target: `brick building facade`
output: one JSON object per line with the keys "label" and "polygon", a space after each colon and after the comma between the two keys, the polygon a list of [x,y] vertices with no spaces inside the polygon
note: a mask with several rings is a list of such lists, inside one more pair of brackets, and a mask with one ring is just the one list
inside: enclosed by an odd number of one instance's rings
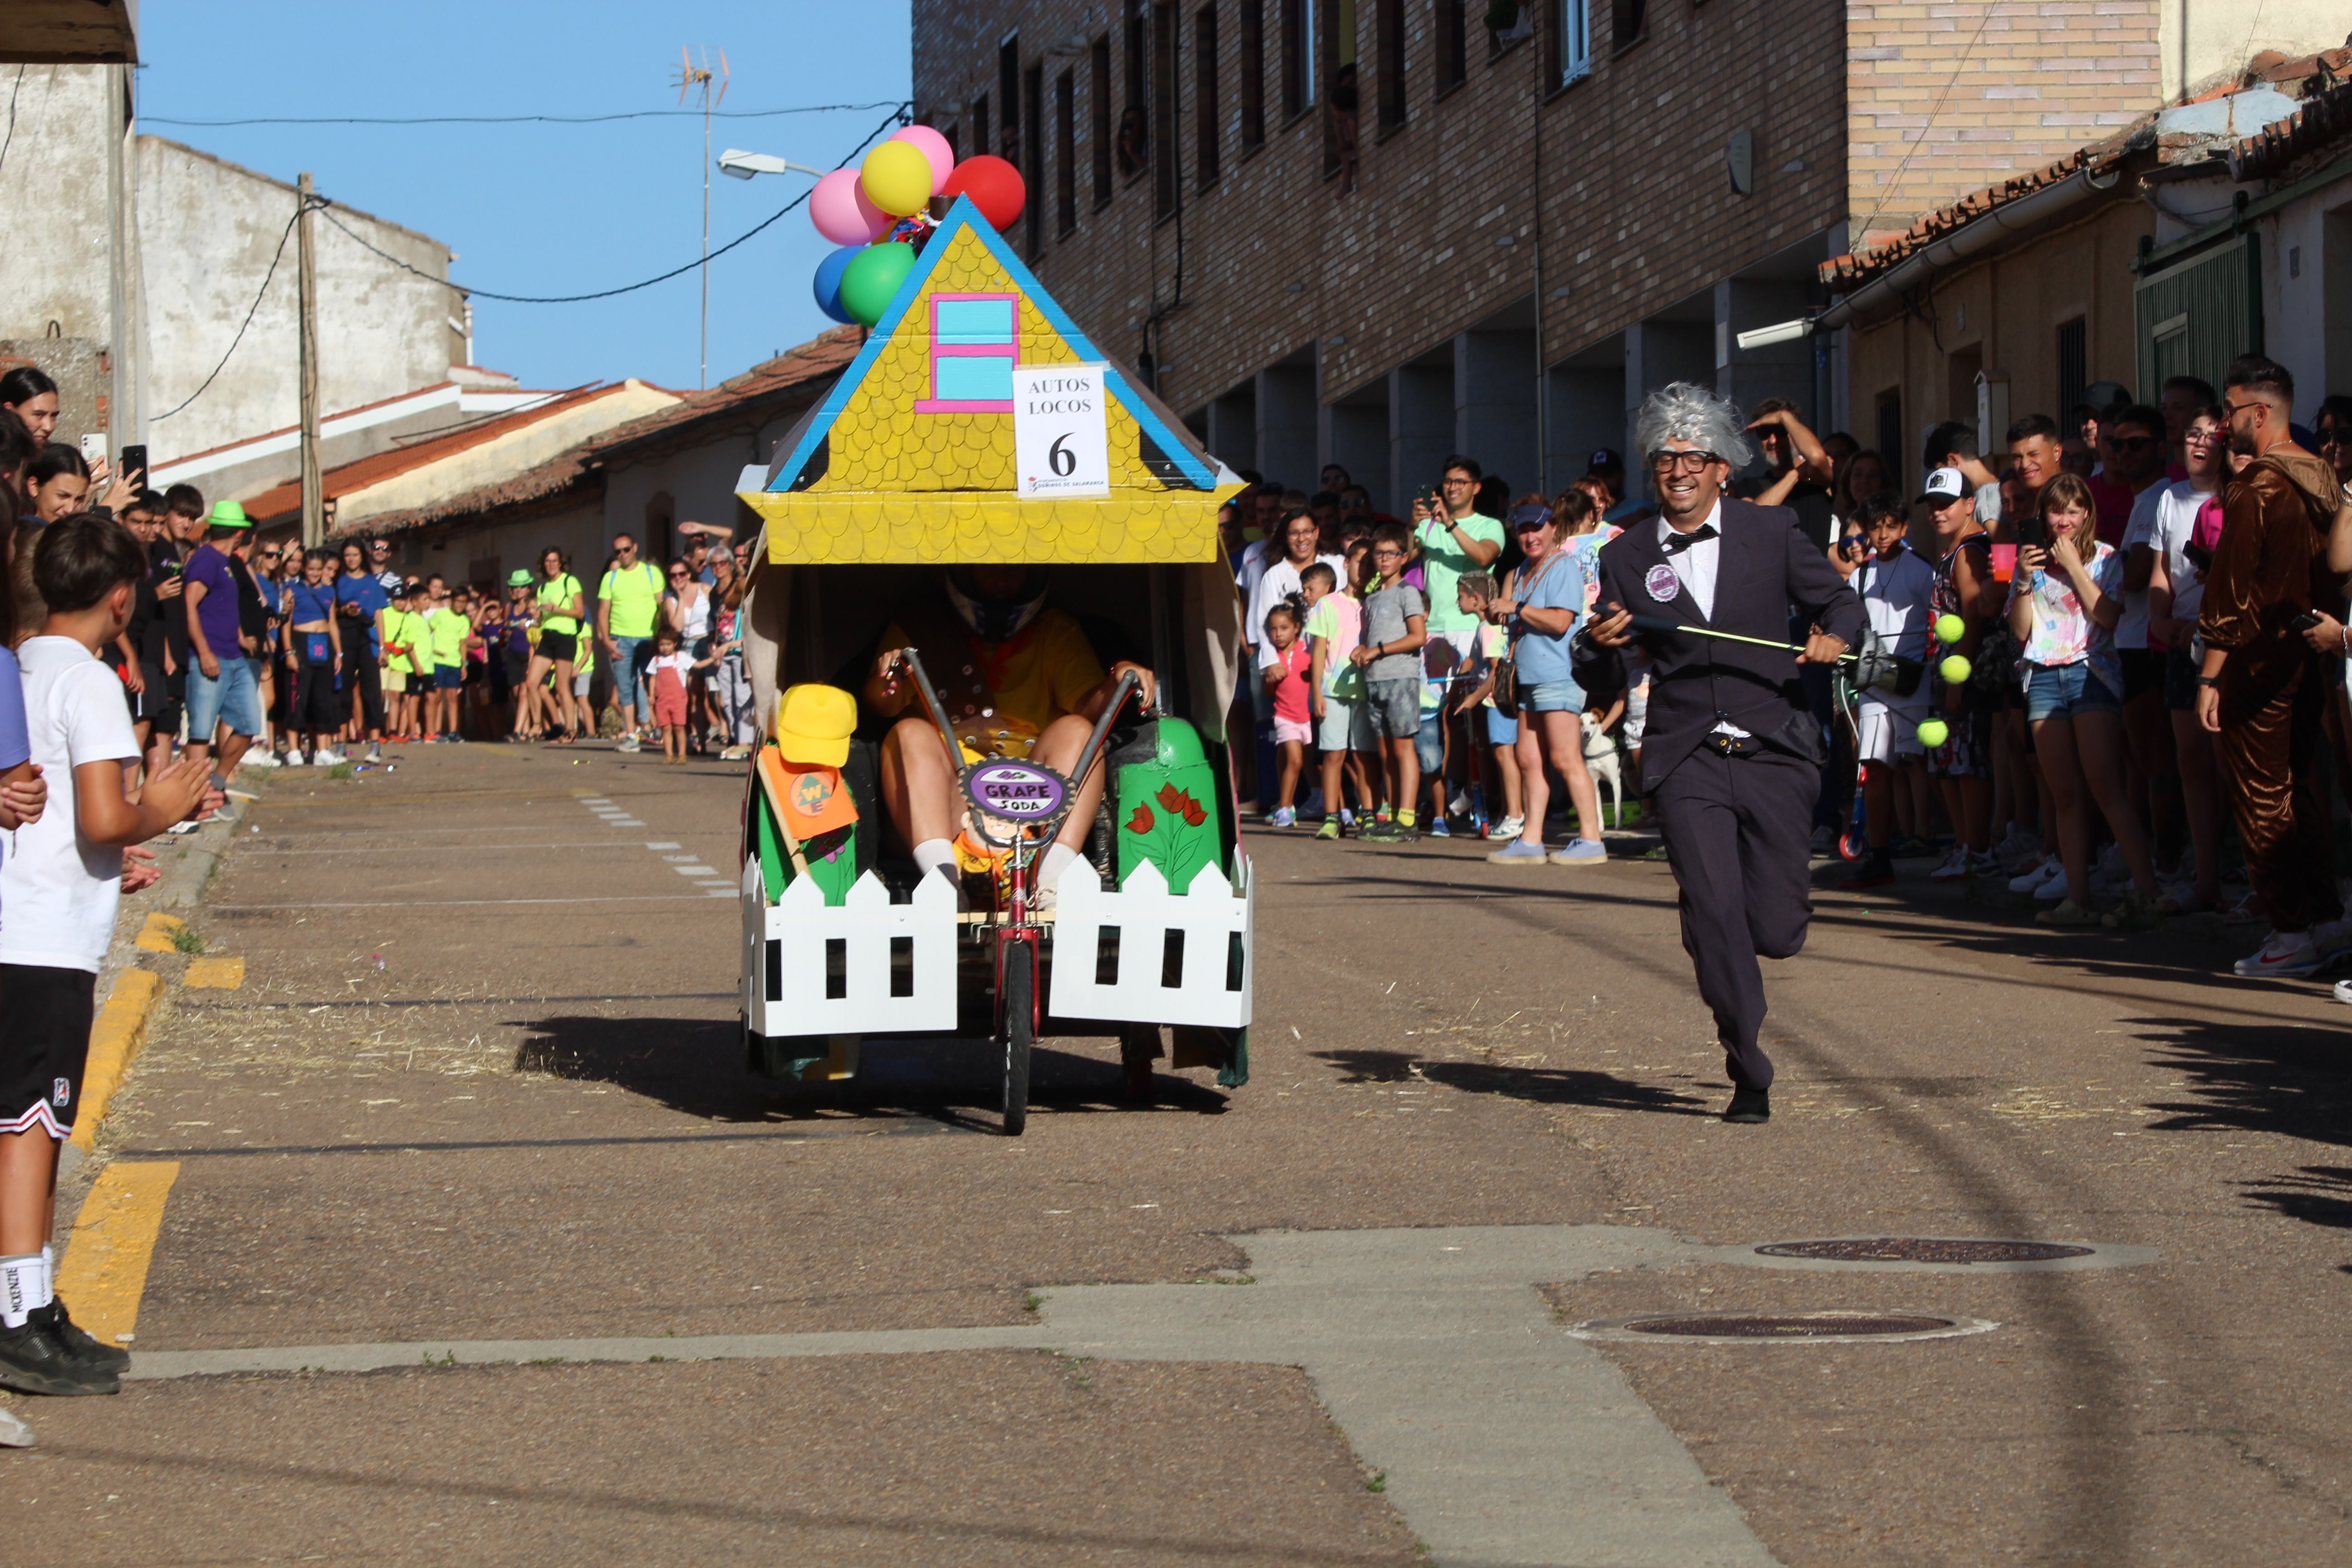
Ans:
{"label": "brick building facade", "polygon": [[[2167,82],[2201,64],[2175,37],[2181,0],[1915,5],[1794,0],[914,0],[915,110],[968,153],[986,148],[1022,166],[1032,199],[1012,238],[1046,286],[1106,351],[1126,360],[1227,461],[1298,485],[1337,460],[1396,509],[1451,449],[1471,450],[1520,489],[1580,474],[1591,447],[1624,443],[1633,404],[1666,379],[1698,379],[1742,399],[1788,395],[1826,424],[1844,424],[1849,400],[1837,339],[1803,335],[1743,351],[1738,333],[1804,317],[1825,302],[1819,265],[1856,247],[1858,220],[1888,229],[2153,108]],[[2315,5],[2279,0],[2289,24]]]}

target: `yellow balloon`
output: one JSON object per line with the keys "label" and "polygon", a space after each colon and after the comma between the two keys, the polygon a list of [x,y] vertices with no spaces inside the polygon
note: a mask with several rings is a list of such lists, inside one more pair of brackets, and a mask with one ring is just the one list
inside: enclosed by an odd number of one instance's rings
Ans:
{"label": "yellow balloon", "polygon": [[869,153],[860,167],[859,183],[868,199],[884,212],[902,218],[924,210],[932,193],[933,173],[929,160],[914,145],[901,142],[885,142]]}

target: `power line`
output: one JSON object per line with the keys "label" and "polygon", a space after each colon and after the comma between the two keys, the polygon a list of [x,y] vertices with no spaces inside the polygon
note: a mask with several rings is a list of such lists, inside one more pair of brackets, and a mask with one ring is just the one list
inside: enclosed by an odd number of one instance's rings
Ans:
{"label": "power line", "polygon": [[249,327],[272,280],[287,243],[304,211],[324,209],[324,201],[314,199],[298,204],[296,213],[288,222],[261,287],[228,349],[204,383],[181,404],[166,413],[153,416],[152,423],[170,418],[186,408],[206,391],[227,363]]}
{"label": "power line", "polygon": [[17,98],[20,93],[27,66],[21,65],[10,97],[5,139],[0,139],[0,166],[5,166],[5,160],[9,147],[13,142],[13,136],[16,117]]}
{"label": "power line", "polygon": [[[571,296],[547,297],[515,296],[474,289],[436,277],[377,247],[341,222],[330,205],[321,208],[329,223],[366,250],[412,274],[475,299],[520,303],[567,303],[591,301],[636,291],[690,272],[747,242],[805,203],[810,194],[805,191],[776,213],[709,255],[651,278],[613,289]],[[885,129],[901,119],[908,105],[903,102],[890,106],[891,111],[835,167],[845,167],[879,136]]]}
{"label": "power line", "polygon": [[[450,124],[474,125],[534,123],[564,124],[594,124],[650,118],[700,118],[698,110],[658,110],[586,116],[531,115],[497,116],[368,117],[263,117],[231,119],[194,119],[141,115],[142,123],[210,128],[265,125],[373,125],[404,126]],[[894,106],[879,100],[869,103],[850,103],[797,106],[758,110],[714,111],[712,119],[759,119],[823,112],[864,110]]]}

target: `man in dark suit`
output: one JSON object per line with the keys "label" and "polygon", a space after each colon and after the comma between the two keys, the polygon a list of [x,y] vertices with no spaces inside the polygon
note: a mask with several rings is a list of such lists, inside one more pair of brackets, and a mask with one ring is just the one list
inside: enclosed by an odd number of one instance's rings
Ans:
{"label": "man in dark suit", "polygon": [[[1694,960],[1700,994],[1714,1014],[1735,1091],[1725,1119],[1738,1123],[1768,1121],[1773,1066],[1757,1042],[1766,1006],[1758,957],[1790,958],[1802,948],[1810,916],[1810,835],[1822,759],[1818,727],[1802,697],[1799,664],[1833,664],[1862,634],[1864,607],[1786,507],[1761,507],[1724,493],[1727,481],[1751,456],[1738,408],[1699,387],[1677,382],[1648,396],[1637,420],[1638,443],[1659,495],[1661,516],[1629,528],[1600,552],[1601,602],[1585,635],[1601,647],[1638,641],[1654,661],[1642,755],[1643,790],[1653,796],[1678,885],[1684,945]],[[1634,630],[1633,614],[1773,642],[1770,647],[1678,632]],[[1793,607],[1811,626],[1801,654],[1785,645]]]}

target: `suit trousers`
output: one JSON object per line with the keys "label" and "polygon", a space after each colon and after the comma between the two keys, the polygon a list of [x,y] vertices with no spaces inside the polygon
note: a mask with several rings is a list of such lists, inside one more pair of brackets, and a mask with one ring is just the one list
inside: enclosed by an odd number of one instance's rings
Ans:
{"label": "suit trousers", "polygon": [[2254,707],[2232,684],[2225,684],[2220,740],[2227,789],[2252,885],[2275,930],[2291,934],[2339,918],[2344,910],[2337,892],[2332,818],[2315,764],[2324,736],[2324,712],[2333,691],[2319,659],[2309,660],[2294,689]]}
{"label": "suit trousers", "polygon": [[1700,995],[1714,1015],[1732,1083],[1742,1088],[1769,1089],[1775,1069],[1757,1041],[1767,1006],[1758,957],[1788,958],[1802,950],[1811,912],[1810,846],[1813,808],[1821,785],[1819,768],[1778,751],[1728,758],[1702,744],[1659,783],[1653,794],[1671,865],[1680,888],[1679,909],[1684,946],[1694,963]]}

